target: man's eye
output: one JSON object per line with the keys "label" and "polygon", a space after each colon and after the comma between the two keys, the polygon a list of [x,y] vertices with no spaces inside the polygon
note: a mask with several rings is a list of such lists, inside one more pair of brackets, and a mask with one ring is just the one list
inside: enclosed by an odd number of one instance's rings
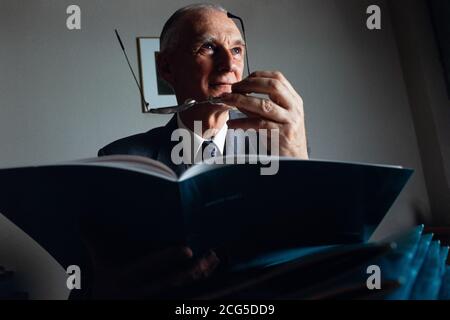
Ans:
{"label": "man's eye", "polygon": [[241,54],[242,52],[242,48],[238,47],[234,47],[236,48],[232,48],[232,53],[236,55]]}
{"label": "man's eye", "polygon": [[213,51],[215,50],[215,46],[213,44],[207,43],[205,45],[204,43],[201,47],[201,49],[210,50],[208,51]]}

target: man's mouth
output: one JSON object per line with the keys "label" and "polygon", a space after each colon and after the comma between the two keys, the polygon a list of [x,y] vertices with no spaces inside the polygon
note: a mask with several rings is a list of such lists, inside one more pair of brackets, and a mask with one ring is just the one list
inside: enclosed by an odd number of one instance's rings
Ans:
{"label": "man's mouth", "polygon": [[235,81],[233,81],[230,79],[215,79],[209,83],[210,93],[211,96],[218,97],[226,93],[231,93],[232,91],[232,86]]}
{"label": "man's mouth", "polygon": [[212,83],[211,86],[216,87],[221,87],[232,86],[232,83],[229,83],[222,82],[218,83]]}

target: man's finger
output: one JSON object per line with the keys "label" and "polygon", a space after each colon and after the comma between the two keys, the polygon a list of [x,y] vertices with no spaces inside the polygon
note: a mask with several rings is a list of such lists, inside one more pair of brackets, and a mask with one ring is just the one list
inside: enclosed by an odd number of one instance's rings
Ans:
{"label": "man's finger", "polygon": [[188,284],[202,279],[207,277],[215,270],[219,263],[219,259],[215,253],[211,251],[204,257],[202,257],[194,261],[190,267],[182,270],[177,273],[165,278],[168,282],[164,284],[164,286],[175,287]]}
{"label": "man's finger", "polygon": [[249,77],[253,77],[270,78],[279,80],[284,85],[286,86],[291,93],[292,94],[301,100],[302,99],[295,89],[287,79],[281,72],[277,71],[256,71],[252,73],[251,73]]}
{"label": "man's finger", "polygon": [[241,119],[237,119],[229,120],[227,122],[228,128],[235,129],[241,129],[245,130],[252,129],[258,130],[259,129],[266,129],[270,130],[273,129],[279,129],[279,125],[278,124],[271,121],[259,118],[239,118]]}
{"label": "man's finger", "polygon": [[252,93],[263,94],[267,94],[271,100],[282,107],[286,109],[291,109],[294,104],[296,103],[295,99],[296,99],[288,89],[277,79],[249,77],[243,80],[232,85],[232,92],[235,93],[249,94]]}
{"label": "man's finger", "polygon": [[190,270],[187,276],[187,281],[194,281],[202,279],[210,276],[212,272],[216,269],[219,264],[219,259],[215,253],[212,250],[209,254],[202,258],[198,259]]}
{"label": "man's finger", "polygon": [[146,273],[148,274],[141,274],[141,282],[132,282],[128,281],[121,286],[124,294],[134,298],[156,297],[166,293],[170,295],[175,293],[175,289],[183,285],[187,285],[210,275],[217,267],[220,261],[214,252],[210,252],[209,254],[194,261],[191,260],[189,265],[183,266],[177,266],[176,270],[172,270],[172,268],[166,268],[165,272],[158,274]]}
{"label": "man's finger", "polygon": [[290,120],[290,116],[289,112],[285,109],[276,104],[269,99],[247,96],[240,94],[235,94],[234,93],[225,95],[220,98],[222,102],[230,106],[234,106],[244,113],[248,112],[257,116],[277,122],[281,123],[285,123]]}

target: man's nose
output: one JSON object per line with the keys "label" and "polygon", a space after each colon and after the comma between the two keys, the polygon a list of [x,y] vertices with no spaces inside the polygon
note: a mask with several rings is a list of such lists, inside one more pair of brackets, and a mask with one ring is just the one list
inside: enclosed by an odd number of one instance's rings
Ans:
{"label": "man's nose", "polygon": [[216,66],[218,71],[223,72],[231,72],[235,70],[236,66],[236,62],[230,50],[226,49],[222,49],[217,53],[216,58]]}

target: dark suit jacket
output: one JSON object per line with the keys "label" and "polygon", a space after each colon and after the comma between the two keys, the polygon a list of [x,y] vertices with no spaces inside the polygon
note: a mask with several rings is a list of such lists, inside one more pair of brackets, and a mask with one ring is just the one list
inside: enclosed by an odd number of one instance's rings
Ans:
{"label": "dark suit jacket", "polygon": [[[177,119],[175,114],[165,126],[152,129],[147,132],[134,135],[117,140],[105,146],[98,151],[98,156],[113,155],[135,155],[147,157],[163,163],[173,170],[179,177],[189,166],[185,164],[175,165],[171,160],[171,154],[173,147],[179,143],[179,141],[171,141],[171,133],[178,128]],[[235,111],[229,111],[229,119],[236,119],[246,117],[242,113]],[[249,142],[247,138],[244,143],[246,152],[249,150]],[[234,143],[235,148],[234,153],[237,154],[237,143]],[[224,147],[224,154],[226,150]]]}
{"label": "dark suit jacket", "polygon": [[187,169],[187,165],[184,164],[176,165],[171,161],[171,152],[174,146],[180,142],[178,141],[171,141],[171,135],[174,130],[178,128],[176,115],[164,126],[152,129],[144,133],[137,134],[120,139],[113,142],[100,149],[98,152],[98,156],[112,155],[135,155],[147,157],[163,163],[172,169],[179,175]]}

